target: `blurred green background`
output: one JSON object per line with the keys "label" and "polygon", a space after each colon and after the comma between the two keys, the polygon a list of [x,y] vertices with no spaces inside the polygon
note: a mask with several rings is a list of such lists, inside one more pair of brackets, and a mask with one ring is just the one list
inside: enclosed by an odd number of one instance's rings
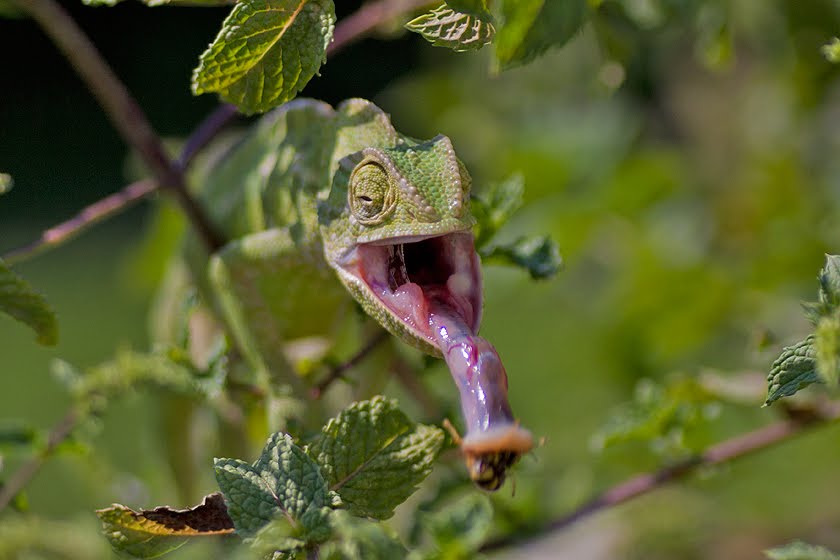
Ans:
{"label": "blurred green background", "polygon": [[[331,59],[303,93],[333,103],[354,96],[368,97],[384,108],[402,133],[421,138],[447,133],[480,187],[518,173],[525,179],[527,204],[503,234],[548,233],[559,242],[566,269],[554,280],[534,283],[521,271],[487,266],[483,336],[495,344],[508,369],[512,405],[524,425],[548,440],[518,471],[515,496],[505,489],[494,499],[501,522],[534,524],[561,515],[608,485],[671,458],[778,419],[778,407],[761,410],[763,384],[745,406],[722,405],[713,420],[685,433],[676,451],[630,442],[596,454],[591,441],[617,405],[632,398],[638,381],[712,372],[731,380],[763,378],[781,348],[810,332],[798,302],[814,298],[824,253],[840,253],[840,67],[824,60],[819,48],[840,32],[840,4],[836,1],[611,0],[600,4],[591,23],[569,44],[526,67],[491,77],[486,54],[455,54],[408,35],[366,40]],[[762,550],[798,537],[840,549],[840,449],[837,428],[828,427],[727,467],[708,471],[558,533],[498,555],[513,558],[760,558]],[[0,200],[0,253],[35,237],[38,232],[135,178],[124,147],[78,79],[31,22],[20,20],[0,21],[0,170],[15,177],[15,188]],[[147,313],[156,280],[135,265],[155,203],[146,203],[68,244],[15,268],[49,298],[59,314],[61,343],[54,349],[39,348],[26,328],[0,317],[0,421],[18,419],[45,428],[60,418],[69,400],[48,372],[54,356],[83,367],[107,360],[118,346],[147,347]],[[117,501],[138,508],[173,502],[177,494],[157,436],[161,427],[156,396],[140,393],[113,402],[89,450],[52,459],[29,487],[29,509],[44,519],[72,523],[87,557],[111,557],[91,511]],[[226,10],[145,7],[129,2],[112,9],[93,9],[66,3],[166,138],[183,138],[215,105],[214,98],[191,98],[188,78],[200,52],[214,36]],[[455,398],[445,371],[439,367],[429,380],[443,400]],[[201,557],[202,551],[187,547],[173,557]],[[5,457],[4,473],[13,470],[21,457]],[[338,6],[340,17],[359,5],[349,1]]]}

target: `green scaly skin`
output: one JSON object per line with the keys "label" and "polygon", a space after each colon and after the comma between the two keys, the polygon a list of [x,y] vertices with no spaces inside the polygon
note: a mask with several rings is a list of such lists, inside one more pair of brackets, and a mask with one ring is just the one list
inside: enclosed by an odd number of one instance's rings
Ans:
{"label": "green scaly skin", "polygon": [[[347,291],[373,319],[403,341],[427,353],[440,356],[438,348],[412,330],[354,277],[337,263],[360,243],[470,231],[475,222],[469,211],[470,176],[456,157],[448,138],[441,136],[423,143],[397,133],[386,114],[369,101],[352,98],[333,110],[329,105],[313,100],[297,100],[263,117],[252,130],[211,173],[201,193],[203,204],[232,241],[210,259],[210,284],[232,334],[250,361],[275,372],[289,369],[279,341],[332,334],[348,305]],[[381,208],[379,213],[355,204],[350,185],[364,185],[371,205]],[[375,162],[387,175],[362,172],[351,178],[353,170]],[[347,290],[340,288],[332,267]]]}
{"label": "green scaly skin", "polygon": [[[230,242],[208,260],[208,287],[237,346],[253,367],[278,385],[288,383],[305,390],[285,354],[284,342],[309,337],[333,340],[353,298],[376,322],[406,343],[434,356],[441,356],[431,319],[433,313],[448,313],[468,338],[478,331],[482,302],[481,273],[471,231],[475,221],[469,210],[471,178],[455,154],[450,140],[443,135],[423,142],[398,134],[385,113],[368,101],[353,98],[334,109],[318,101],[296,100],[263,117],[210,173],[199,196]],[[501,419],[492,423],[487,418],[472,422],[467,435],[477,432],[479,449],[464,451],[471,477],[485,489],[496,489],[503,482],[506,469],[530,448],[531,435],[513,422],[507,403],[505,370],[483,373],[475,361],[461,365],[455,383],[469,385],[462,407]],[[494,437],[503,443],[494,448]],[[476,348],[474,341],[463,348]]]}

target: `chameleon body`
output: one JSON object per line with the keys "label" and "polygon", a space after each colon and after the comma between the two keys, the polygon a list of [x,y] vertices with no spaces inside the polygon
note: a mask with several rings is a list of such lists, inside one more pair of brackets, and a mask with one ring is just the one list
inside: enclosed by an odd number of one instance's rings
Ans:
{"label": "chameleon body", "polygon": [[446,358],[461,394],[467,432],[462,445],[471,477],[482,487],[496,490],[504,479],[506,469],[531,447],[531,435],[514,421],[507,400],[507,379],[493,347],[476,335],[480,322],[482,299],[480,264],[473,245],[469,174],[455,154],[451,141],[445,135],[421,142],[396,132],[387,114],[368,101],[353,98],[334,108],[318,101],[296,100],[263,117],[211,172],[200,195],[212,218],[232,241],[209,259],[208,286],[240,350],[256,368],[273,373],[292,373],[281,342],[333,332],[353,297],[371,317],[398,338],[428,354]]}

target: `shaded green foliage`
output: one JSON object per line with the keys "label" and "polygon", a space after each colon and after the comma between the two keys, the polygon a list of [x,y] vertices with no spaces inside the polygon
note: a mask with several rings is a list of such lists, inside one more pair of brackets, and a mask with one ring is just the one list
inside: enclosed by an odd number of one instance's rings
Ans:
{"label": "shaded green foliage", "polygon": [[45,345],[55,345],[58,340],[58,325],[55,313],[43,296],[35,291],[26,281],[12,271],[4,262],[0,259],[0,311],[27,325],[35,331],[39,343]]}
{"label": "shaded green foliage", "polygon": [[765,551],[765,555],[771,560],[839,560],[840,556],[823,547],[812,545],[797,541],[785,545]]}

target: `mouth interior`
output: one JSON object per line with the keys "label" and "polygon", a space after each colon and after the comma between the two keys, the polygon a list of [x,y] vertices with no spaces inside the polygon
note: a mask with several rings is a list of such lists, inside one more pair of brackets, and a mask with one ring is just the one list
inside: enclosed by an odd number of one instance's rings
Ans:
{"label": "mouth interior", "polygon": [[478,331],[481,309],[481,281],[478,258],[474,248],[473,237],[468,233],[453,233],[409,242],[386,244],[369,243],[359,246],[358,275],[377,297],[412,330],[437,346],[430,322],[430,312],[432,308],[443,304],[459,317],[474,332]]}

